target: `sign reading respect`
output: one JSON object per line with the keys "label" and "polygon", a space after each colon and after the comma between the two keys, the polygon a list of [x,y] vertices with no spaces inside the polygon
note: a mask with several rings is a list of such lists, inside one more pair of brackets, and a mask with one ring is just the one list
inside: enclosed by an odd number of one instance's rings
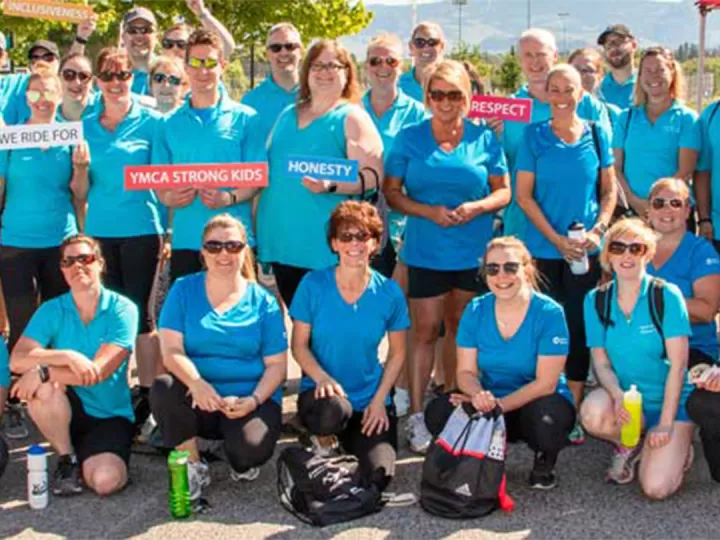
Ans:
{"label": "sign reading respect", "polygon": [[0,150],[31,148],[45,148],[69,145],[77,145],[83,141],[83,131],[82,122],[69,122],[65,123],[9,126],[0,128]]}
{"label": "sign reading respect", "polygon": [[89,6],[83,4],[48,0],[4,0],[3,5],[3,11],[5,16],[11,16],[69,22],[76,23],[80,23],[91,17],[94,13],[93,9]]}
{"label": "sign reading respect", "polygon": [[497,118],[503,120],[515,121],[525,123],[530,123],[532,116],[532,100],[524,98],[508,98],[496,96],[474,96],[471,101],[470,107],[469,118]]}
{"label": "sign reading respect", "polygon": [[129,166],[124,168],[124,180],[125,190],[178,189],[190,187],[201,188],[253,188],[266,187],[268,183],[268,167],[266,162],[244,163],[176,165],[170,166],[163,165]]}

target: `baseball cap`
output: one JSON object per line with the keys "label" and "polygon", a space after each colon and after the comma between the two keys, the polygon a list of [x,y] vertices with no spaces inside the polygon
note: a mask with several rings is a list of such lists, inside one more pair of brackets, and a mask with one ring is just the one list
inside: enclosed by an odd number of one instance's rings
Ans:
{"label": "baseball cap", "polygon": [[30,47],[28,51],[28,55],[31,56],[34,50],[39,48],[43,48],[54,54],[59,60],[60,56],[59,50],[57,46],[54,42],[46,40],[38,40],[33,43]]}
{"label": "baseball cap", "polygon": [[618,35],[622,37],[628,37],[634,39],[633,35],[628,27],[622,24],[616,24],[606,28],[599,36],[597,41],[598,45],[604,45],[605,42],[610,34],[614,34]]}
{"label": "baseball cap", "polygon": [[5,36],[1,31],[0,34],[0,49],[5,50],[7,50],[7,40]]}
{"label": "baseball cap", "polygon": [[123,25],[125,26],[134,21],[138,20],[142,20],[152,24],[155,28],[157,25],[156,19],[153,13],[149,9],[142,7],[135,7],[126,13],[123,19]]}

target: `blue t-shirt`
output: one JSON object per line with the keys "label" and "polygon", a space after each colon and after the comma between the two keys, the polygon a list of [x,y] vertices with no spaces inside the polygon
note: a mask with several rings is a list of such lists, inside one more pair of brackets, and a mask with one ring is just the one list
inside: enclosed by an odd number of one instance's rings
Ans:
{"label": "blue t-shirt", "polygon": [[[670,108],[659,117],[653,125],[649,120],[644,106],[635,106],[630,109],[623,111],[616,124],[613,136],[612,148],[624,150],[624,174],[631,189],[635,195],[643,199],[647,199],[652,185],[658,180],[665,177],[672,177],[678,170],[680,149],[691,149],[699,152],[702,147],[702,133],[697,113],[675,100]],[[629,123],[627,117],[632,112]]]}
{"label": "blue t-shirt", "polygon": [[[463,203],[482,199],[491,194],[489,176],[500,176],[507,173],[507,167],[501,146],[493,130],[483,125],[477,125],[466,119],[462,138],[456,148],[448,152],[440,148],[432,132],[431,123],[429,119],[402,129],[396,137],[392,150],[386,160],[386,175],[401,179],[409,197],[415,201],[428,205],[442,205],[452,209]],[[442,227],[427,218],[408,216],[404,242],[400,256],[406,265],[435,270],[466,270],[478,267],[486,245],[492,236],[493,213],[485,213],[460,226]]]}
{"label": "blue t-shirt", "polygon": [[720,101],[715,101],[704,109],[700,117],[702,137],[702,150],[698,163],[697,170],[711,172],[711,186],[710,190],[711,200],[711,214],[715,239],[720,241],[720,113]]}
{"label": "blue t-shirt", "polygon": [[258,113],[259,121],[258,131],[252,136],[260,138],[265,143],[275,123],[281,112],[296,101],[299,89],[296,85],[290,92],[276,84],[273,79],[272,75],[268,75],[262,83],[252,90],[247,93],[242,99],[242,103],[252,108]]}
{"label": "blue t-shirt", "polygon": [[414,66],[410,71],[401,75],[398,80],[398,86],[401,91],[411,98],[423,104],[424,104],[424,98],[423,85],[418,82],[415,76],[416,71]]}
{"label": "blue t-shirt", "polygon": [[[201,377],[211,385],[220,396],[248,397],[252,394],[265,371],[264,358],[285,352],[288,347],[282,312],[274,296],[255,282],[248,282],[246,292],[238,302],[223,313],[219,313],[210,305],[205,288],[206,272],[201,272],[183,277],[174,283],[163,306],[158,325],[160,329],[172,330],[183,334],[185,353],[196,367]],[[282,398],[282,385],[271,396],[275,402],[280,403]]]}
{"label": "blue t-shirt", "polygon": [[149,75],[150,74],[146,71],[139,70],[134,68],[132,72],[134,76],[133,82],[131,88],[131,92],[141,95],[151,95],[151,87]]}
{"label": "blue t-shirt", "polygon": [[[557,137],[549,120],[528,126],[517,159],[517,170],[535,174],[533,196],[549,223],[558,234],[565,235],[573,222],[580,221],[588,231],[595,225],[599,211],[599,203],[597,195],[598,177],[598,167],[605,170],[614,164],[614,158],[610,148],[610,135],[599,125],[595,126],[600,154],[596,150],[591,126],[584,121],[584,132],[577,142],[570,144]],[[563,259],[562,253],[528,220],[523,240],[534,257],[544,259]]]}
{"label": "blue t-shirt", "polygon": [[0,387],[5,388],[9,388],[10,382],[9,357],[7,345],[4,339],[0,337]]}
{"label": "blue t-shirt", "polygon": [[[407,305],[403,292],[395,281],[387,279],[373,270],[367,288],[354,304],[347,303],[338,290],[334,266],[308,273],[301,281],[290,308],[290,317],[311,326],[310,347],[315,358],[321,367],[343,387],[355,411],[361,411],[366,408],[376,393],[382,379],[383,369],[378,354],[380,343],[387,333],[406,330],[410,325]],[[315,383],[309,376],[303,376],[301,392],[316,387]],[[391,404],[389,395],[385,404]]]}
{"label": "blue t-shirt", "polygon": [[635,83],[637,79],[637,74],[633,73],[624,83],[620,84],[615,80],[611,72],[608,72],[602,80],[598,92],[600,99],[623,110],[632,106],[633,102],[633,92]]}
{"label": "blue t-shirt", "polygon": [[[112,344],[132,351],[137,336],[139,319],[138,309],[131,300],[103,286],[94,319],[87,325],[81,319],[70,292],[42,304],[34,314],[22,336],[36,341],[41,347],[59,350],[74,350],[93,360],[102,345]],[[87,413],[97,418],[122,417],[134,422],[134,417],[128,380],[128,358],[107,379],[93,386],[72,386]]]}
{"label": "blue t-shirt", "polygon": [[[687,232],[678,246],[667,261],[657,270],[651,262],[647,267],[648,273],[659,277],[677,286],[685,298],[693,298],[693,285],[695,281],[711,275],[720,275],[720,259],[714,247],[704,238],[698,237],[689,232]],[[690,338],[690,347],[698,349],[716,360],[718,359],[718,347],[717,328],[715,322],[707,323],[691,323],[692,334]]]}
{"label": "blue t-shirt", "polygon": [[[563,309],[559,304],[544,294],[533,292],[525,317],[517,331],[510,339],[505,339],[499,331],[495,314],[496,297],[490,293],[474,299],[467,305],[460,321],[457,336],[457,347],[477,350],[477,357],[481,386],[497,397],[504,397],[535,381],[539,356],[567,356],[569,349],[569,334]],[[568,387],[564,374],[561,374],[555,391],[573,403],[573,399]]]}
{"label": "blue t-shirt", "polygon": [[[670,359],[662,358],[663,344],[652,320],[650,313],[648,295],[650,279],[647,275],[643,277],[639,296],[629,319],[621,312],[617,299],[617,284],[612,287],[610,320],[614,323],[605,330],[598,316],[595,304],[596,289],[589,292],[584,300],[584,317],[588,347],[605,349],[622,390],[627,392],[634,383],[643,396],[643,411],[662,411],[666,381],[670,367]],[[665,339],[692,335],[687,309],[680,289],[674,284],[666,283],[664,287],[664,314],[662,326]],[[680,409],[684,409],[686,401],[692,388],[686,380],[681,394]]]}
{"label": "blue t-shirt", "polygon": [[0,77],[0,116],[7,125],[15,125],[23,122],[30,117],[31,112],[27,103],[26,92],[29,80],[30,74],[11,74]]}
{"label": "blue t-shirt", "polygon": [[[162,119],[152,149],[152,163],[157,165],[176,164],[262,162],[266,161],[264,141],[255,136],[257,117],[255,112],[247,106],[235,102],[226,96],[221,96],[216,106],[203,111],[193,108],[189,99],[176,111]],[[173,230],[172,249],[187,249],[197,251],[201,249],[203,227],[212,217],[227,212],[242,221],[247,232],[249,244],[254,246],[251,201],[247,200],[232,206],[215,209],[204,206],[198,194],[190,204],[173,210]]]}

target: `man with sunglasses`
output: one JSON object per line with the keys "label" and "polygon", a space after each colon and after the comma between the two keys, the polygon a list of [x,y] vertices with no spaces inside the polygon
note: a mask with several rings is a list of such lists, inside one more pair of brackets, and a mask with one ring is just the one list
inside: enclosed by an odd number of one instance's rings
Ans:
{"label": "man with sunglasses", "polygon": [[610,69],[602,81],[598,93],[602,100],[623,109],[631,108],[633,100],[633,91],[637,77],[634,68],[634,55],[638,47],[637,42],[627,26],[620,24],[616,24],[605,29],[598,38],[597,43],[603,48],[605,58]]}
{"label": "man with sunglasses", "polygon": [[149,77],[150,67],[154,59],[154,53],[157,41],[157,22],[155,16],[149,9],[142,7],[135,7],[124,15],[122,26],[122,43],[127,50],[132,60],[134,77],[131,89],[133,93],[141,95],[150,95],[150,84]]}
{"label": "man with sunglasses", "polygon": [[423,82],[426,75],[436,63],[442,61],[445,48],[444,34],[441,27],[436,22],[421,22],[412,31],[410,43],[410,52],[413,59],[413,67],[409,72],[401,75],[398,83],[399,87],[405,94],[422,103],[424,102]]}

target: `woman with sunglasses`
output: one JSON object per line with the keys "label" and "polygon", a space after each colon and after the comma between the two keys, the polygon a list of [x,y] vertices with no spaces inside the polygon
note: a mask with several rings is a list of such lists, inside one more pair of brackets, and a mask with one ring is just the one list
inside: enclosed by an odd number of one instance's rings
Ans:
{"label": "woman with sunglasses", "polygon": [[167,374],[157,378],[152,387],[151,398],[152,412],[162,432],[166,446],[190,452],[188,467],[191,498],[195,500],[210,483],[210,472],[207,464],[200,459],[196,438],[222,440],[231,469],[230,479],[252,481],[259,476],[259,467],[271,458],[280,433],[282,385],[285,380],[287,341],[282,313],[274,297],[256,282],[254,260],[243,223],[228,214],[222,214],[210,219],[202,234],[202,256],[206,271],[186,276],[175,282],[163,307],[159,321],[161,346]]}
{"label": "woman with sunglasses", "polygon": [[[361,194],[363,187],[368,191],[382,184],[383,171],[381,139],[367,112],[359,105],[360,93],[356,67],[348,51],[335,40],[318,40],[309,50],[302,64],[298,103],[284,110],[278,119],[268,140],[269,186],[261,191],[257,212],[257,235],[260,261],[271,264],[280,295],[288,307],[302,278],[309,271],[334,265],[338,259],[324,240],[328,219],[337,205],[351,196]],[[356,181],[336,182],[312,176],[297,177],[288,171],[288,160],[292,156],[312,156],[318,160],[327,159],[357,160],[360,176]]]}
{"label": "woman with sunglasses", "polygon": [[187,24],[183,23],[178,23],[167,29],[162,35],[161,44],[163,50],[163,54],[174,57],[181,61],[184,61],[187,48],[187,43],[191,30]]}
{"label": "woman with sunglasses", "polygon": [[[82,199],[82,184],[86,181],[88,168],[86,146],[81,144],[74,150],[69,146],[0,150],[0,202],[2,227],[0,231],[0,274],[10,327],[9,346],[11,351],[40,302],[53,298],[67,291],[67,286],[58,268],[59,247],[64,238],[77,232],[77,222],[72,202],[73,195]],[[52,124],[56,121],[62,94],[61,81],[48,65],[36,65],[35,72],[29,78],[26,95],[30,116],[21,122],[26,125]]]}
{"label": "woman with sunglasses", "polygon": [[[691,466],[693,457],[691,444],[694,428],[686,410],[686,404],[691,388],[686,378],[688,359],[688,338],[691,334],[690,318],[682,292],[676,285],[666,282],[654,284],[646,269],[656,255],[656,234],[641,219],[622,219],[611,227],[606,236],[600,258],[604,271],[614,274],[610,287],[605,286],[605,306],[598,306],[596,299],[599,289],[592,290],[585,299],[584,312],[588,345],[591,349],[595,373],[600,387],[586,397],[581,408],[582,425],[590,434],[615,444],[611,465],[606,474],[607,481],[618,484],[628,484],[634,479],[636,466],[639,462],[639,483],[645,495],[652,499],[666,499],[680,487],[685,471]],[[621,426],[630,420],[630,415],[623,405],[624,392],[629,390],[634,384],[642,395],[643,438],[634,449],[623,446],[620,439]],[[656,294],[662,294],[664,309],[662,320],[658,320]],[[601,323],[600,309],[607,321]]]}
{"label": "woman with sunglasses", "polygon": [[409,45],[413,66],[409,72],[400,76],[398,86],[405,94],[419,102],[424,104],[424,83],[434,64],[443,61],[445,46],[445,38],[442,28],[435,22],[426,21],[418,24],[412,31]]}
{"label": "woman with sunglasses", "polygon": [[613,135],[613,144],[618,179],[625,193],[631,210],[637,215],[644,218],[648,209],[648,197],[651,186],[660,178],[673,177],[689,182],[696,168],[699,152],[702,147],[702,132],[697,113],[681,103],[684,92],[684,79],[681,67],[669,50],[658,46],[645,50],[640,61],[637,80],[634,92],[634,105],[622,113],[616,123]]}
{"label": "woman with sunglasses", "polygon": [[409,373],[411,394],[410,445],[413,451],[424,452],[431,440],[423,419],[422,406],[433,363],[434,348],[443,321],[445,325],[444,373],[446,388],[452,388],[456,365],[454,344],[459,321],[466,304],[479,292],[478,269],[485,246],[493,234],[493,215],[510,201],[510,191],[506,163],[500,144],[492,130],[484,125],[476,125],[465,118],[470,106],[470,80],[461,63],[445,61],[436,65],[428,76],[425,102],[432,114],[431,118],[404,128],[398,134],[386,163],[387,169],[384,192],[391,207],[409,217],[400,256],[409,269],[408,294],[413,314]]}
{"label": "woman with sunglasses", "polygon": [[89,57],[75,53],[64,58],[60,64],[60,73],[63,92],[63,98],[59,110],[59,116],[66,121],[78,121],[92,113],[99,98],[99,93],[94,92],[92,88],[92,62]]}
{"label": "woman with sunglasses", "polygon": [[183,65],[182,61],[174,56],[160,56],[153,64],[150,71],[151,93],[156,100],[158,112],[165,114],[169,113],[175,110],[183,104],[189,91],[189,80]]}
{"label": "woman with sunglasses", "polygon": [[52,447],[58,457],[52,488],[55,495],[73,495],[82,492],[83,484],[103,497],[121,490],[126,485],[133,434],[133,412],[128,384],[128,364],[137,333],[138,310],[131,300],[105,287],[101,279],[104,263],[98,241],[84,235],[74,235],[65,240],[60,248],[60,267],[71,292],[42,304],[29,323],[11,356],[12,371],[23,374],[11,391],[13,395],[28,402],[28,411],[36,426]]}
{"label": "woman with sunglasses", "polygon": [[458,403],[470,403],[477,411],[485,413],[499,406],[504,414],[509,442],[525,441],[535,454],[534,464],[528,480],[532,488],[550,489],[556,486],[555,467],[559,452],[568,444],[568,436],[574,425],[575,413],[573,398],[562,373],[568,352],[568,331],[562,307],[550,298],[539,292],[539,273],[527,248],[516,237],[499,237],[489,243],[483,256],[483,273],[490,292],[469,302],[462,316],[457,336],[457,389],[433,400],[426,409],[425,420],[431,433],[437,437]]}
{"label": "woman with sunglasses", "polygon": [[[338,265],[311,272],[302,279],[290,309],[293,325],[292,346],[293,354],[304,374],[298,399],[298,413],[302,423],[310,430],[312,444],[319,453],[326,453],[340,442],[345,451],[357,456],[365,478],[375,483],[381,492],[385,489],[394,475],[397,446],[397,417],[390,398],[391,389],[401,371],[405,358],[406,331],[410,324],[405,298],[397,283],[383,277],[370,267],[370,259],[380,248],[383,224],[375,208],[367,202],[346,201],[337,206],[330,218],[327,239],[331,248],[339,257]],[[378,356],[380,343],[387,334],[389,342],[387,360],[383,368]]]}

